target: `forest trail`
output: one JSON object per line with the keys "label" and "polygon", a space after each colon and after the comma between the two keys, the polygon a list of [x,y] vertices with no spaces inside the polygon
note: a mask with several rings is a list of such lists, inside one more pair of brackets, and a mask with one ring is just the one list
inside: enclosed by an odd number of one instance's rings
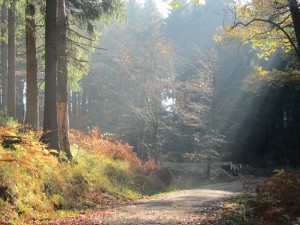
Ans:
{"label": "forest trail", "polygon": [[197,189],[177,191],[165,194],[151,198],[142,200],[132,204],[124,206],[120,206],[109,210],[95,213],[74,218],[68,221],[57,223],[54,225],[77,225],[81,224],[88,225],[122,225],[155,225],[162,224],[166,225],[185,224],[219,224],[232,224],[230,223],[224,223],[217,219],[216,214],[218,218],[223,203],[227,199],[245,192],[242,181],[236,181],[228,183],[208,185]]}

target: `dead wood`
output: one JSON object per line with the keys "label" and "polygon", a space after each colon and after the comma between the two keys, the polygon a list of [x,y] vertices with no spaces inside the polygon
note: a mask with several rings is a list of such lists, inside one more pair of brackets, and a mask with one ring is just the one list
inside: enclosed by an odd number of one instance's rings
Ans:
{"label": "dead wood", "polygon": [[5,148],[13,148],[13,144],[17,144],[22,142],[22,138],[19,136],[5,135],[1,135],[2,142],[2,146]]}

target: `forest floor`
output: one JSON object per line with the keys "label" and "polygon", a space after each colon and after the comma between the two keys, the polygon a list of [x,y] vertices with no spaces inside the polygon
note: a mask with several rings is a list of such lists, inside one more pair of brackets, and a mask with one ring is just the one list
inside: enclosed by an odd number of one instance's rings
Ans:
{"label": "forest floor", "polygon": [[[249,191],[252,186],[246,190],[244,181],[235,181],[227,183],[207,185],[200,188],[188,190],[176,191],[141,200],[127,205],[113,207],[104,211],[97,211],[80,215],[80,216],[63,220],[54,221],[46,224],[57,225],[113,225],[119,225],[123,224],[128,225],[154,225],[163,224],[168,225],[183,224],[216,225],[227,225],[236,224],[232,220],[222,218],[225,205],[235,197]],[[247,183],[252,184],[260,181],[256,180],[254,181],[250,181]]]}

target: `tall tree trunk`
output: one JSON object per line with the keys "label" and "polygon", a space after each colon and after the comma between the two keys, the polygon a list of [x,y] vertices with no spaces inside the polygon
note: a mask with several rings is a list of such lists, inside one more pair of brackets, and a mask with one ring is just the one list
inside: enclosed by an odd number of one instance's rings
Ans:
{"label": "tall tree trunk", "polygon": [[24,100],[25,96],[24,89],[25,91],[25,79],[22,77],[17,77],[16,80],[16,120],[21,124],[25,123],[24,122],[25,110]]}
{"label": "tall tree trunk", "polygon": [[15,34],[16,23],[15,16],[15,4],[16,4],[15,0],[9,0],[10,6],[8,10],[8,90],[7,103],[8,115],[11,116],[15,118],[16,116],[16,55]]}
{"label": "tall tree trunk", "polygon": [[58,36],[57,43],[58,51],[57,80],[58,81],[57,88],[57,95],[58,127],[59,143],[61,148],[67,155],[68,159],[72,159],[72,155],[70,150],[69,131],[69,125],[68,102],[68,83],[67,60],[67,49],[66,32],[67,28],[66,26],[67,20],[66,22],[65,7],[65,0],[58,0],[58,21],[57,19]]}
{"label": "tall tree trunk", "polygon": [[296,35],[297,47],[297,55],[300,60],[300,14],[298,5],[297,0],[288,0],[290,11],[292,18],[294,27],[295,37]]}
{"label": "tall tree trunk", "polygon": [[70,122],[72,119],[72,103],[71,98],[72,100],[71,92],[72,91],[68,90],[68,108],[69,118]]}
{"label": "tall tree trunk", "polygon": [[26,32],[26,86],[26,106],[25,125],[34,130],[38,130],[38,123],[39,119],[38,115],[38,94],[37,73],[37,68],[36,45],[36,38],[35,31],[36,27],[35,18],[35,8],[34,4],[29,2],[29,0],[26,0],[26,24],[25,28]]}
{"label": "tall tree trunk", "polygon": [[82,95],[82,100],[81,107],[82,111],[87,112],[88,110],[87,109],[88,95],[86,90],[83,90]]}
{"label": "tall tree trunk", "polygon": [[56,98],[56,77],[57,73],[56,69],[57,59],[57,31],[56,20],[57,0],[46,0],[46,9],[45,32],[45,92],[44,115],[43,133],[42,142],[49,144],[49,147],[59,151],[58,136],[57,111]]}
{"label": "tall tree trunk", "polygon": [[[7,27],[3,26],[1,28],[1,65],[2,93],[2,101],[1,108],[3,112],[6,112],[7,108],[7,94],[8,88],[7,90],[8,84],[8,64],[7,66],[8,60],[8,47],[6,42],[6,38],[5,38],[7,30]],[[7,5],[7,0],[4,0],[1,7],[1,24],[3,25],[7,23],[7,8],[6,3]]]}
{"label": "tall tree trunk", "polygon": [[78,112],[78,93],[73,91],[72,92],[72,113],[73,121],[76,121]]}

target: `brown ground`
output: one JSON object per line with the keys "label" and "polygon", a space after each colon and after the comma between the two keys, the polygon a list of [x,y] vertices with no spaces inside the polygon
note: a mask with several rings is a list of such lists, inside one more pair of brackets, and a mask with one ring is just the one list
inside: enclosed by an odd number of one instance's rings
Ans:
{"label": "brown ground", "polygon": [[163,224],[167,225],[184,224],[217,225],[228,224],[233,224],[232,221],[223,221],[220,217],[222,206],[227,198],[228,199],[245,192],[245,188],[242,182],[238,181],[235,182],[210,185],[196,189],[179,191],[169,193],[140,201],[129,205],[116,207],[106,211],[101,211],[90,214],[86,214],[75,218],[58,222],[51,224],[60,225],[98,225],[102,224],[109,225],[119,225],[123,224],[128,225],[154,225]]}

